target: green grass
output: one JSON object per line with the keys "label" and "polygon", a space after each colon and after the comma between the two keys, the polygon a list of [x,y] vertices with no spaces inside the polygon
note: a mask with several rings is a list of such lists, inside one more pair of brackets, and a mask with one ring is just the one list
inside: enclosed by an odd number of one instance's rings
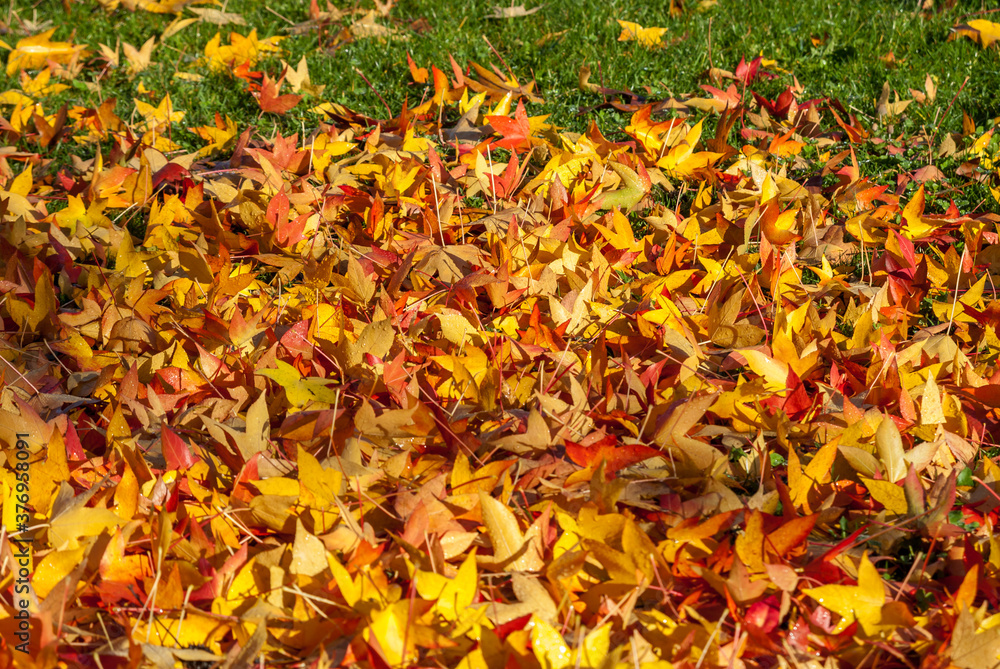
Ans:
{"label": "green grass", "polygon": [[[602,103],[602,96],[578,90],[578,68],[585,63],[593,70],[591,81],[609,88],[633,90],[654,99],[699,91],[710,65],[732,71],[740,60],[762,55],[790,73],[752,85],[759,93],[772,98],[796,78],[804,90],[800,98],[833,97],[857,112],[868,126],[874,123],[874,103],[886,81],[906,99],[910,88],[921,89],[928,73],[938,82],[937,104],[925,107],[911,106],[904,127],[883,128],[881,133],[935,129],[960,130],[963,110],[983,127],[1000,113],[1000,99],[990,92],[1000,89],[1000,49],[982,49],[969,39],[948,40],[951,28],[963,15],[983,10],[982,2],[938,2],[952,7],[935,13],[917,14],[914,3],[885,0],[834,2],[827,0],[722,0],[701,12],[697,1],[689,0],[681,17],[670,18],[663,4],[632,0],[548,2],[534,15],[510,20],[489,20],[489,4],[434,0],[403,0],[380,23],[394,27],[405,39],[365,39],[334,46],[331,38],[358,16],[353,14],[320,30],[290,36],[282,42],[285,59],[294,65],[303,54],[308,60],[313,83],[328,86],[322,97],[379,118],[387,116],[381,100],[356,71],[361,70],[395,114],[406,98],[416,105],[430,88],[412,83],[405,59],[408,51],[420,67],[433,64],[450,74],[449,54],[464,66],[469,60],[506,69],[487,41],[522,82],[534,78],[546,103],[529,107],[529,115],[551,114],[550,122],[580,132],[593,117],[607,133],[625,125],[628,114],[603,109],[581,117],[578,109]],[[81,80],[100,85],[88,90],[81,85],[45,101],[48,110],[64,102],[92,105],[112,96],[118,99],[118,113],[127,119],[139,82],[155,93],[154,102],[169,90],[176,108],[188,114],[180,126],[210,125],[216,111],[229,115],[242,127],[253,124],[265,135],[314,128],[319,118],[307,112],[310,100],[283,116],[261,115],[254,100],[228,75],[209,74],[197,61],[214,32],[257,30],[260,36],[287,35],[290,24],[308,20],[309,4],[304,0],[276,0],[266,3],[231,0],[224,10],[244,16],[247,26],[195,23],[157,45],[151,68],[131,80],[122,72],[86,67]],[[51,0],[32,4],[16,0],[8,17],[10,43],[23,35],[20,19],[50,20],[57,37],[96,47],[100,42],[114,47],[117,39],[139,46],[150,36],[161,34],[174,16],[118,9],[108,12],[91,0],[74,1],[68,18]],[[616,41],[620,31],[616,18],[667,28],[661,49]],[[207,75],[203,82],[187,83],[173,79],[175,69]],[[888,167],[873,153],[864,171],[879,175]],[[281,68],[276,58],[268,58],[255,67],[276,76]],[[193,135],[179,131],[174,140],[192,148],[202,144]],[[892,51],[902,66],[890,68],[878,58]],[[342,8],[373,9],[372,2],[336,3]],[[418,33],[409,26],[422,18],[431,31]],[[17,82],[0,75],[4,88],[17,88]]]}

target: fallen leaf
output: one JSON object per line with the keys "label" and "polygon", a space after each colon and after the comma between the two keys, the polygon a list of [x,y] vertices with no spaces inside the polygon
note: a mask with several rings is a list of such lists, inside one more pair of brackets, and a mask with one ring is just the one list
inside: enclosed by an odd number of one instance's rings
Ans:
{"label": "fallen leaf", "polygon": [[491,14],[487,15],[487,18],[496,19],[507,19],[524,17],[535,13],[541,9],[545,5],[539,5],[527,10],[523,4],[521,5],[513,5],[506,7],[499,6],[493,8]]}
{"label": "fallen leaf", "polygon": [[645,28],[636,23],[627,21],[617,20],[622,29],[622,31],[618,38],[618,41],[636,41],[642,46],[649,48],[657,46],[661,44],[663,35],[667,32],[666,28],[653,27]]}

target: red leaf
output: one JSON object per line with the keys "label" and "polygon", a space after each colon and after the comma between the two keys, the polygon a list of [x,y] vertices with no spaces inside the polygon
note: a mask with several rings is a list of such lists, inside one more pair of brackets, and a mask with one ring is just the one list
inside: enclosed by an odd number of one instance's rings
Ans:
{"label": "red leaf", "polygon": [[288,220],[276,229],[276,238],[279,244],[283,247],[288,247],[293,246],[303,239],[305,227],[311,213],[307,212],[298,216],[294,219]]}
{"label": "red leaf", "polygon": [[187,188],[194,185],[190,178],[190,172],[179,164],[171,162],[164,166],[153,175],[153,181],[152,185],[154,189],[158,188],[163,182],[173,185]]}
{"label": "red leaf", "polygon": [[746,623],[758,628],[765,633],[769,633],[776,628],[780,621],[781,616],[776,597],[770,596],[765,600],[759,601],[752,605],[747,611],[745,618]]}
{"label": "red leaf", "polygon": [[517,184],[519,175],[518,173],[519,163],[516,154],[512,154],[508,163],[503,173],[499,176],[493,178],[495,190],[494,195],[498,198],[510,198]]}
{"label": "red leaf", "polygon": [[761,57],[756,57],[748,66],[743,57],[734,72],[736,80],[744,84],[748,84],[757,78],[757,74],[761,61]]}
{"label": "red leaf", "polygon": [[616,445],[617,439],[616,435],[608,435],[588,447],[568,440],[565,444],[567,454],[574,463],[583,467],[595,467],[600,464],[601,460],[605,460],[605,473],[612,473],[652,457],[661,455],[660,450],[637,444]]}
{"label": "red leaf", "polygon": [[532,616],[529,614],[511,620],[498,626],[494,631],[499,638],[503,640],[512,633],[518,631],[522,630],[526,627]]}
{"label": "red leaf", "polygon": [[785,91],[780,94],[777,99],[773,102],[753,92],[754,97],[760,105],[766,108],[774,116],[781,119],[785,119],[792,105],[795,101],[794,94],[789,86]]}
{"label": "red leaf", "polygon": [[750,83],[758,79],[774,79],[777,75],[760,70],[762,62],[762,57],[758,56],[752,60],[748,65],[742,57],[734,72],[735,79],[745,85]]}
{"label": "red leaf", "polygon": [[183,470],[188,469],[200,460],[192,453],[188,444],[176,433],[168,427],[164,426],[161,432],[162,448],[168,470]]}
{"label": "red leaf", "polygon": [[267,207],[265,214],[267,221],[276,229],[283,225],[287,220],[289,210],[290,206],[288,198],[283,192],[280,192],[272,197]]}

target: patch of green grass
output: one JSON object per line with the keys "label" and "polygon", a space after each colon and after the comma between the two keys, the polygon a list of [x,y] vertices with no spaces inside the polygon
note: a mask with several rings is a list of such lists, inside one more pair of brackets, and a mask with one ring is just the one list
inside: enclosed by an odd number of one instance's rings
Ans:
{"label": "patch of green grass", "polygon": [[641,240],[652,231],[652,227],[642,216],[639,212],[633,212],[627,215],[635,240]]}
{"label": "patch of green grass", "polygon": [[[72,89],[45,100],[46,111],[64,103],[94,105],[114,96],[118,115],[129,118],[140,83],[156,103],[169,91],[175,108],[187,114],[172,137],[187,150],[203,145],[201,140],[181,128],[212,124],[215,112],[231,116],[241,128],[254,125],[261,134],[309,132],[321,119],[307,110],[322,101],[337,102],[377,118],[398,113],[405,99],[413,106],[434,92],[432,86],[413,83],[407,66],[407,52],[422,68],[434,65],[451,75],[449,54],[462,66],[471,61],[514,73],[522,83],[534,78],[545,103],[529,106],[529,115],[550,114],[550,122],[579,133],[593,118],[611,139],[621,140],[630,114],[603,108],[581,117],[579,110],[604,103],[604,96],[580,91],[577,72],[584,63],[592,70],[591,83],[631,91],[653,100],[686,93],[700,93],[710,66],[734,70],[742,57],[749,61],[759,54],[776,61],[776,79],[753,82],[752,89],[771,99],[797,80],[802,87],[800,100],[821,97],[837,98],[877,135],[888,138],[928,128],[933,134],[960,130],[963,110],[984,128],[1000,111],[1000,98],[986,93],[1000,89],[999,49],[983,49],[968,39],[948,40],[952,26],[964,15],[982,9],[980,1],[965,0],[937,13],[914,13],[912,3],[866,0],[845,3],[814,0],[724,1],[701,13],[693,1],[679,18],[670,18],[665,4],[623,0],[544,4],[538,12],[520,19],[494,20],[487,4],[440,0],[412,0],[396,5],[380,23],[395,29],[397,37],[337,42],[333,38],[360,15],[350,14],[321,28],[289,35],[291,26],[309,19],[309,3],[303,0],[276,0],[265,3],[231,0],[224,10],[244,17],[247,26],[195,23],[156,44],[152,67],[131,79],[122,70],[86,67]],[[227,43],[229,31],[247,34],[253,27],[260,37],[282,36],[283,58],[293,65],[306,56],[313,84],[327,86],[321,100],[308,99],[284,116],[262,114],[242,82],[198,64],[206,43],[219,31]],[[119,8],[108,12],[91,0],[74,1],[68,17],[50,3],[17,1],[7,16],[11,43],[23,35],[20,19],[50,20],[57,38],[89,45],[95,52],[101,42],[113,48],[119,40],[139,47],[148,37],[161,35],[175,16]],[[885,81],[905,99],[910,89],[922,90],[928,73],[937,83],[937,101],[927,106],[912,104],[901,121],[878,123],[873,108]],[[869,145],[858,156],[864,174],[886,183],[899,172],[923,165],[913,156],[901,161]],[[661,48],[649,49],[634,42],[618,42],[619,19],[668,28]],[[277,77],[281,67],[277,57],[264,58],[255,68]],[[185,82],[173,77],[176,71],[205,75],[201,82]],[[370,1],[349,5],[339,0],[340,9],[372,9]],[[879,58],[891,52],[899,65],[891,68]],[[5,89],[18,87],[17,81],[0,74]]]}
{"label": "patch of green grass", "polygon": [[815,285],[819,283],[820,279],[818,275],[808,267],[804,267],[801,271],[801,281],[803,285]]}

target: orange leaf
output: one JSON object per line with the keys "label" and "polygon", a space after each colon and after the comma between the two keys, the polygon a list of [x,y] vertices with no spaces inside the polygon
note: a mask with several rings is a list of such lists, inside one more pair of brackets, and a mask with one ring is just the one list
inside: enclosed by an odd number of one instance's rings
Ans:
{"label": "orange leaf", "polygon": [[284,75],[276,81],[272,80],[267,74],[264,74],[258,101],[259,106],[264,112],[275,113],[281,115],[286,113],[298,104],[302,96],[293,94],[278,95],[284,79]]}

